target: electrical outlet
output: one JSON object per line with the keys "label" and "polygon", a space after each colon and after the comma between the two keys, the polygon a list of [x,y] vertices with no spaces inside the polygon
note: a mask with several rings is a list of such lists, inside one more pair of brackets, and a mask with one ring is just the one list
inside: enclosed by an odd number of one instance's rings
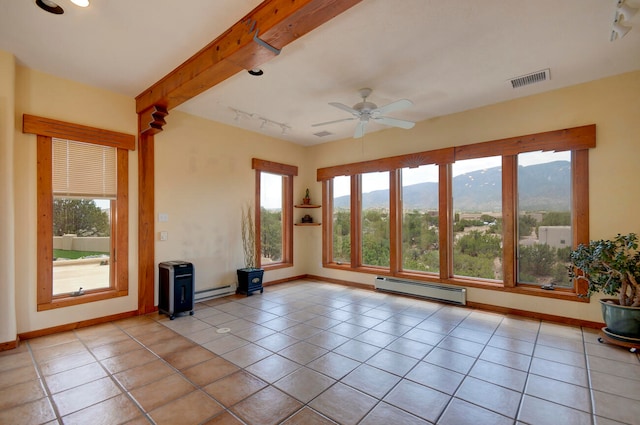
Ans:
{"label": "electrical outlet", "polygon": [[168,214],[166,213],[159,213],[158,217],[158,221],[161,222],[168,222]]}
{"label": "electrical outlet", "polygon": [[160,240],[163,241],[167,241],[168,239],[168,232],[166,231],[161,231],[160,234]]}

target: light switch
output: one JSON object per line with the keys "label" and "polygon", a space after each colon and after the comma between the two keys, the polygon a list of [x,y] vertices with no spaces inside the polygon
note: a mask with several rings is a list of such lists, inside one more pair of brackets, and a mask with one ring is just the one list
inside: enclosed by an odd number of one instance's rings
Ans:
{"label": "light switch", "polygon": [[163,241],[167,241],[168,239],[168,232],[166,231],[161,231],[160,234],[160,240]]}
{"label": "light switch", "polygon": [[158,218],[159,222],[168,222],[168,214],[166,213],[159,213],[159,217]]}

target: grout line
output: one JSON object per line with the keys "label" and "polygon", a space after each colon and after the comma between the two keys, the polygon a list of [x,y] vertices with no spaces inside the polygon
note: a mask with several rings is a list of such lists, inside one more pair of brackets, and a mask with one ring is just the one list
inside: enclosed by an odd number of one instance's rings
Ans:
{"label": "grout line", "polygon": [[25,341],[29,353],[38,377],[45,391],[46,398],[47,398],[53,410],[56,417],[56,421],[59,422],[61,419],[61,417],[57,406],[53,399],[52,394],[46,381],[45,377],[42,372],[39,364],[36,360],[31,345],[29,341]]}
{"label": "grout line", "polygon": [[[87,351],[95,360],[98,365],[104,370],[107,375],[111,380],[120,390],[138,409],[142,413],[143,417],[152,422],[151,420],[139,404],[120,383],[102,363],[95,355],[91,349],[87,345],[83,339],[77,334],[76,330],[73,330],[73,332],[78,341],[84,346]],[[113,398],[118,397],[116,396],[101,401],[92,405],[83,408],[76,411],[80,411]],[[113,326],[121,331],[123,330],[113,322],[109,322],[115,325]],[[76,412],[72,412],[71,414]]]}
{"label": "grout line", "polygon": [[590,413],[591,421],[592,425],[596,423],[596,411],[595,396],[592,384],[592,380],[591,371],[589,365],[589,357],[587,351],[586,341],[584,335],[584,331],[581,327],[582,342],[584,353],[585,363],[587,378],[587,383],[589,391],[590,399]]}
{"label": "grout line", "polygon": [[[405,380],[416,382],[406,377],[418,366],[437,348],[473,358],[473,362],[466,372],[452,394],[448,394],[435,388],[425,385],[429,389],[445,394],[450,398],[436,419],[436,422],[441,419],[455,398],[465,380],[469,377],[471,372],[481,359],[482,354],[490,347],[525,356],[530,358],[523,386],[515,415],[514,422],[523,423],[517,419],[522,412],[525,393],[532,376],[531,370],[535,352],[537,347],[547,347],[555,350],[566,351],[573,353],[578,353],[572,350],[544,344],[540,338],[548,333],[542,333],[544,322],[537,320],[537,328],[530,356],[512,348],[495,347],[490,345],[492,338],[498,335],[500,328],[505,322],[506,315],[494,315],[501,318],[498,322],[491,321],[495,326],[491,332],[484,332],[489,335],[485,342],[479,342],[475,340],[453,335],[456,330],[479,332],[477,328],[465,326],[465,320],[483,320],[483,318],[474,318],[473,314],[479,310],[436,303],[425,300],[416,300],[416,302],[394,303],[395,299],[391,295],[382,297],[362,293],[355,289],[329,292],[323,291],[321,286],[302,286],[298,288],[291,286],[275,291],[265,291],[264,295],[260,297],[260,303],[257,298],[252,299],[248,297],[242,298],[229,297],[229,301],[211,305],[200,303],[203,308],[211,308],[234,317],[228,321],[242,319],[244,314],[253,314],[268,313],[277,316],[270,320],[282,319],[297,312],[302,312],[314,308],[314,316],[304,321],[294,320],[294,324],[284,329],[276,330],[263,325],[263,321],[257,323],[252,321],[252,327],[263,327],[274,331],[273,335],[288,335],[283,332],[294,326],[302,324],[316,328],[316,327],[306,323],[319,317],[334,319],[339,322],[327,329],[318,327],[319,332],[326,332],[345,337],[346,341],[330,349],[312,343],[307,341],[318,333],[302,339],[295,337],[296,343],[306,342],[327,351],[312,362],[330,353],[339,354],[334,351],[348,342],[360,342],[374,346],[378,349],[374,354],[363,361],[352,359],[359,364],[338,379],[294,361],[299,366],[296,370],[307,368],[330,378],[336,381],[307,403],[303,402],[276,387],[275,383],[294,372],[289,373],[273,382],[266,382],[265,388],[271,387],[291,397],[301,403],[301,407],[281,421],[285,421],[296,415],[306,408],[323,417],[327,417],[327,415],[312,408],[309,404],[318,397],[339,383],[373,398],[375,402],[372,406],[362,417],[361,422],[374,410],[383,403],[385,398]],[[408,370],[401,375],[366,363],[383,350],[387,350],[392,353],[402,355],[406,354],[386,348],[400,338],[404,338],[432,347],[419,358],[408,356],[417,361]],[[342,380],[359,367],[365,364],[369,366],[391,374],[400,379],[382,396],[373,396],[347,384]],[[393,340],[382,347],[376,344],[358,340],[358,337],[384,323],[391,323],[405,326],[409,328],[400,335],[392,334]],[[110,322],[118,329],[173,370],[198,390],[203,392],[210,398],[224,408],[223,412],[207,419],[209,420],[226,412],[242,422],[242,420],[223,404],[203,390],[203,386],[196,385],[179,370],[149,348],[134,336],[129,333],[130,327],[124,328],[115,322]],[[587,385],[589,390],[591,406],[590,410],[591,424],[595,423],[596,419],[595,410],[595,398],[591,373],[584,329],[580,328],[581,332],[583,353],[587,375]],[[366,330],[362,333],[348,337],[330,331],[336,326],[347,323],[356,326],[364,326],[360,324],[347,322],[354,319],[357,323],[359,317],[372,322],[381,321],[372,326],[365,325]],[[456,338],[471,344],[482,344],[482,348],[477,355],[470,355],[440,346],[447,338]],[[134,403],[148,421],[153,422],[150,417],[131,395],[107,369],[75,331],[73,332],[76,338],[98,363],[120,390]],[[454,326],[445,333],[436,332],[418,327],[430,319],[437,320],[447,319],[449,314],[456,319]],[[44,387],[46,396],[51,404],[57,420],[61,421],[60,413],[53,401],[52,395],[33,352],[31,345],[27,341],[27,346],[38,377]],[[434,345],[421,341],[404,337],[409,332],[416,329],[437,334],[442,337]],[[187,339],[196,346],[203,347],[203,344],[192,341],[189,336],[190,332],[178,331],[168,326],[160,320],[163,317],[154,317],[148,315],[151,322],[160,324],[177,336]],[[230,362],[240,370],[248,373],[263,381],[260,377],[247,371],[248,367],[263,360],[263,358],[243,367],[238,365],[218,354],[212,352],[213,355]],[[284,357],[280,353],[284,348],[274,351],[256,344],[260,340],[252,341],[233,334],[234,336],[268,351],[270,356],[276,355]],[[411,316],[418,323],[407,325],[403,322],[395,322],[391,319],[400,315]],[[366,314],[377,310],[383,310],[392,314],[384,319]],[[337,319],[330,314],[337,311],[343,311],[351,314],[347,320]],[[415,307],[422,305],[425,301],[435,305],[435,307],[422,309]],[[196,313],[194,319],[206,324],[211,329],[218,328],[199,318]],[[393,407],[416,417],[423,418],[393,404],[389,404]],[[469,403],[504,417],[504,414],[491,410],[485,406]],[[510,336],[500,335],[500,337],[530,343],[530,341],[514,338]],[[475,378],[503,388],[514,389],[479,378]],[[238,317],[235,313],[234,304],[239,307],[242,314]],[[280,307],[299,305],[304,307],[289,308],[284,310],[279,310]],[[490,361],[490,363],[506,367],[512,367],[507,364],[495,363]],[[546,360],[564,366],[566,364],[553,360]],[[219,309],[215,307],[229,303],[229,306]],[[254,392],[243,399],[251,397],[258,392]],[[572,408],[559,403],[555,403],[562,407]],[[578,367],[571,363],[566,366]],[[458,316],[457,312],[467,313]],[[272,314],[273,310],[282,312]],[[224,379],[232,374],[217,379]],[[181,397],[168,401],[173,402]],[[337,309],[334,305],[341,305]],[[148,385],[158,380],[143,385]],[[388,332],[378,331],[386,334]],[[555,378],[545,377],[549,379]]]}

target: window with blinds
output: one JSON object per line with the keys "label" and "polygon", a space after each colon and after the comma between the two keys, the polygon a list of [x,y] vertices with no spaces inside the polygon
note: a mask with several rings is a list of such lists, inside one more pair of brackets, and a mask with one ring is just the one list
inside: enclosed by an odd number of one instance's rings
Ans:
{"label": "window with blinds", "polygon": [[85,143],[68,140],[53,138],[53,196],[115,199],[117,194],[117,164],[116,157],[117,149],[113,147]]}

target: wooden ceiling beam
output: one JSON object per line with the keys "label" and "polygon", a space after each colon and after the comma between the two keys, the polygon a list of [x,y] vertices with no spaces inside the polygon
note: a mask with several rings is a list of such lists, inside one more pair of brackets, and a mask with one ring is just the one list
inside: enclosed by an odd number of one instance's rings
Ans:
{"label": "wooden ceiling beam", "polygon": [[151,109],[160,107],[168,111],[214,86],[239,72],[256,68],[275,56],[288,44],[357,4],[362,0],[266,0],[221,35],[163,78],[136,97],[136,113],[141,114]]}

